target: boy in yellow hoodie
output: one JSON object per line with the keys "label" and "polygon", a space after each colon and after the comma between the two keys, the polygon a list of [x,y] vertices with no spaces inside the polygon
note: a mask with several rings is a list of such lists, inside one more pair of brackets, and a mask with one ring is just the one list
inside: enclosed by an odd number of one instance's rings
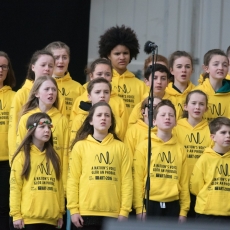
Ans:
{"label": "boy in yellow hoodie", "polygon": [[230,197],[229,193],[230,189],[229,177],[229,173],[228,171],[230,163],[230,119],[223,117],[218,117],[211,121],[209,125],[212,140],[213,140],[215,146],[206,148],[204,152],[198,160],[195,165],[191,176],[190,183],[190,192],[197,196],[195,210],[197,214],[197,219],[203,221],[226,221],[230,222],[230,205],[228,201]]}
{"label": "boy in yellow hoodie", "polygon": [[[182,222],[186,221],[186,218],[190,203],[190,198],[188,185],[187,162],[186,152],[184,148],[172,134],[172,130],[176,123],[176,113],[175,108],[170,100],[162,100],[156,107],[154,111],[153,121],[155,126],[157,126],[157,134],[152,134],[151,141],[151,149],[150,174],[150,190],[149,203],[148,217],[157,217],[162,216],[175,218]],[[148,140],[145,140],[137,146],[134,156],[133,167],[134,193],[133,198],[133,205],[136,210],[137,217],[141,219],[145,218],[146,214],[146,210],[142,215],[143,201],[144,197],[146,204],[145,186],[147,175],[148,147]]]}

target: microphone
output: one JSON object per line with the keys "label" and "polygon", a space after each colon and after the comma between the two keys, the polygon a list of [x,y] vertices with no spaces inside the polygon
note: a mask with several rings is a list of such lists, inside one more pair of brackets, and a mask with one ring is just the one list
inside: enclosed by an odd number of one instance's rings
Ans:
{"label": "microphone", "polygon": [[144,50],[147,54],[150,54],[152,51],[153,50],[157,48],[158,47],[154,42],[148,41],[145,43]]}

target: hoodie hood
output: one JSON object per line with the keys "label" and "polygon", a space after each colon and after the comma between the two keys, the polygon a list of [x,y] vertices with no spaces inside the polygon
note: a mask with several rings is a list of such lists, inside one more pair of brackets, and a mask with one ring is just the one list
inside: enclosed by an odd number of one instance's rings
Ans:
{"label": "hoodie hood", "polygon": [[55,78],[55,79],[57,83],[69,81],[73,80],[72,79],[69,73],[69,72],[63,77],[57,78],[59,77]]}
{"label": "hoodie hood", "polygon": [[188,86],[183,93],[178,92],[177,90],[173,88],[173,82],[170,82],[167,87],[166,86],[165,92],[171,96],[176,96],[187,95],[195,86],[190,80]]}
{"label": "hoodie hood", "polygon": [[230,80],[228,80],[224,79],[222,83],[222,87],[219,90],[215,92],[215,91],[210,83],[210,79],[208,78],[206,78],[204,82],[202,83],[203,84],[198,86],[194,89],[199,89],[203,91],[208,95],[210,96],[211,95],[222,95],[230,92]]}
{"label": "hoodie hood", "polygon": [[187,118],[181,118],[183,119],[179,119],[177,122],[177,125],[184,127],[191,130],[191,131],[194,130],[202,130],[208,126],[208,124],[207,120],[204,119],[194,127],[190,125]]}
{"label": "hoodie hood", "polygon": [[211,157],[220,158],[230,158],[230,150],[226,153],[222,155],[219,154],[214,151],[211,147],[207,147],[204,152],[203,154],[207,154],[213,156]]}
{"label": "hoodie hood", "polygon": [[101,142],[100,142],[96,140],[91,136],[93,135],[88,135],[86,139],[87,140],[91,142],[96,143],[96,144],[105,146],[107,145],[114,140],[113,134],[109,133],[108,134]]}
{"label": "hoodie hood", "polygon": [[26,80],[23,86],[21,87],[24,88],[30,91],[32,88],[34,81],[26,79]]}
{"label": "hoodie hood", "polygon": [[175,136],[173,134],[171,138],[171,139],[166,142],[163,141],[163,140],[156,136],[156,134],[152,134],[151,136],[151,140],[153,144],[153,146],[156,145],[158,146],[163,145],[175,145],[177,142],[177,140]]}

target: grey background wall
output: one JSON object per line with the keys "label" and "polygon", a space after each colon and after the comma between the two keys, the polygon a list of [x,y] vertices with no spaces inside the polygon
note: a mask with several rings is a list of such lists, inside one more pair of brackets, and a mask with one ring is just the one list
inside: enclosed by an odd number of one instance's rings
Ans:
{"label": "grey background wall", "polygon": [[196,83],[201,70],[203,59],[203,55],[210,49],[219,48],[225,51],[230,44],[230,31],[229,27],[230,19],[229,13],[230,7],[230,0],[91,0],[89,35],[88,58],[88,63],[98,57],[98,40],[100,35],[108,28],[115,25],[120,25],[124,24],[134,29],[137,34],[141,48],[138,58],[130,63],[129,68],[132,71],[142,70],[144,60],[147,56],[143,50],[144,45],[146,41],[150,40],[154,42],[158,45],[158,53],[167,57],[176,50],[184,50],[192,54],[195,60],[194,73],[191,80]]}

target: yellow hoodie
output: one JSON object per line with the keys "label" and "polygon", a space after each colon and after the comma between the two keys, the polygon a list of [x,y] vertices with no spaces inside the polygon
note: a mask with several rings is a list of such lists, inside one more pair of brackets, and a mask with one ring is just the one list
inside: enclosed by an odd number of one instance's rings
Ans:
{"label": "yellow hoodie", "polygon": [[90,135],[84,140],[80,141],[75,144],[70,156],[70,167],[67,184],[67,207],[70,211],[71,215],[76,213],[80,213],[80,215],[102,216],[113,217],[117,218],[120,215],[127,217],[131,209],[133,187],[131,169],[131,163],[128,151],[125,145],[120,141],[114,139],[113,135],[109,133],[103,140],[101,143],[97,141]]}
{"label": "yellow hoodie", "polygon": [[[27,101],[29,96],[30,90],[31,90],[33,85],[33,81],[27,79],[22,87],[22,88],[17,91],[11,105],[10,114],[9,126],[8,135],[8,143],[9,151],[10,153],[14,152],[15,148],[15,144],[17,129],[18,124],[19,120],[20,113],[23,106]],[[64,99],[60,93],[59,94],[59,106],[58,108],[61,113],[65,115],[66,113],[65,104]]]}
{"label": "yellow hoodie", "polygon": [[[145,100],[149,95],[149,93],[147,93],[144,95],[144,99],[140,100],[142,101],[140,102],[137,104],[136,104],[131,113],[128,120],[128,127],[132,126],[131,125],[136,123],[138,119],[142,118],[141,107],[143,100]],[[170,95],[166,93],[165,93],[162,99],[169,99],[170,101]]]}
{"label": "yellow hoodie", "polygon": [[[173,136],[168,142],[164,142],[154,134],[152,134],[151,141],[152,153],[150,165],[150,195],[149,199],[153,201],[162,202],[169,202],[179,200],[180,204],[180,214],[178,215],[186,216],[190,206],[190,197],[188,185],[187,160],[185,149],[182,145],[178,143],[177,139]],[[143,200],[145,192],[145,187],[147,172],[148,140],[143,140],[137,147],[134,155],[133,168],[134,191],[133,204],[137,214],[142,213]]]}
{"label": "yellow hoodie", "polygon": [[[75,139],[76,135],[76,134],[82,125],[87,116],[88,116],[89,112],[88,110],[84,110],[79,107],[78,107],[76,111],[76,114],[71,126],[70,131],[70,145],[71,145],[73,140]],[[124,138],[126,130],[126,126],[124,121],[119,117],[117,117],[114,113],[116,124],[116,126],[115,131],[120,140],[124,141]],[[91,107],[91,103],[83,102],[84,104],[88,104],[89,107]]]}
{"label": "yellow hoodie", "polygon": [[4,161],[9,160],[8,139],[9,118],[11,104],[13,100],[15,93],[10,86],[6,86],[5,84],[0,90],[0,138],[1,142],[0,149],[0,161]]}
{"label": "yellow hoodie", "polygon": [[222,216],[230,216],[230,205],[229,201],[230,197],[230,181],[229,177],[230,173],[228,172],[230,164],[230,151],[229,151],[223,155],[217,154],[212,148],[208,147],[201,156],[196,163],[191,176],[190,183],[190,192],[197,196],[196,201],[195,211],[200,214]]}
{"label": "yellow hoodie", "polygon": [[30,156],[31,157],[30,162],[31,166],[30,173],[28,181],[20,176],[22,172],[25,159],[24,151],[19,152],[14,161],[11,168],[10,183],[10,216],[12,216],[14,221],[19,220],[23,218],[24,224],[36,224],[41,223],[53,225],[57,225],[57,220],[63,216],[64,212],[64,194],[63,189],[62,180],[57,180],[54,169],[52,164],[50,162],[50,171],[48,171],[47,166],[45,151],[41,152],[35,145],[31,145]]}
{"label": "yellow hoodie", "polygon": [[[147,138],[148,137],[148,133],[149,127],[143,120],[139,119],[138,118],[137,122],[129,127],[125,135],[124,142],[127,146],[129,149],[130,154],[131,152],[131,157],[133,158],[137,145]],[[152,133],[156,134],[157,130],[157,128],[155,127],[151,129],[151,135]]]}
{"label": "yellow hoodie", "polygon": [[187,151],[188,174],[190,178],[193,169],[196,162],[203,152],[205,148],[211,145],[210,131],[209,128],[207,120],[203,120],[194,127],[191,126],[188,121],[186,117],[177,121],[177,125],[174,129],[175,132],[178,140],[184,146]]}
{"label": "yellow hoodie", "polygon": [[[51,117],[53,126],[52,130],[53,140],[53,147],[55,151],[56,151],[60,158],[62,166],[62,177],[63,181],[64,189],[66,189],[66,183],[68,167],[68,155],[69,151],[68,146],[69,140],[68,119],[63,115],[54,107],[53,107],[46,113]],[[33,114],[42,111],[38,108],[35,109],[30,111],[22,116],[19,122],[18,130],[17,135],[16,142],[16,146],[14,143],[14,150],[10,157],[10,161],[11,161],[13,154],[24,138],[27,132],[26,127],[26,123],[28,119],[29,116]],[[15,139],[14,142],[15,144]]]}
{"label": "yellow hoodie", "polygon": [[59,91],[64,98],[65,99],[66,111],[66,115],[68,119],[69,119],[72,107],[76,98],[80,96],[85,91],[82,85],[76,81],[72,80],[72,79],[69,73],[68,73],[63,77],[59,78],[55,78],[56,81],[58,86]]}
{"label": "yellow hoodie", "polygon": [[223,80],[223,86],[216,92],[215,92],[210,83],[210,81],[207,77],[203,83],[202,85],[198,85],[194,90],[200,90],[207,94],[208,96],[208,111],[206,112],[205,113],[203,117],[209,121],[219,116],[221,116],[230,117],[230,109],[229,105],[230,91],[230,80]]}
{"label": "yellow hoodie", "polygon": [[118,95],[120,97],[125,101],[126,107],[128,111],[129,116],[131,112],[135,105],[140,102],[143,98],[143,95],[148,92],[148,88],[143,81],[142,81],[137,78],[136,78],[134,74],[127,70],[121,75],[114,69],[113,70],[112,85],[113,89]]}
{"label": "yellow hoodie", "polygon": [[168,85],[165,91],[166,93],[170,95],[170,98],[169,98],[174,105],[176,110],[176,116],[177,120],[181,118],[183,113],[184,105],[186,98],[187,94],[196,86],[190,81],[188,85],[188,86],[183,93],[178,92],[177,90],[173,88],[173,84],[171,81]]}
{"label": "yellow hoodie", "polygon": [[[116,117],[120,117],[123,121],[125,128],[127,127],[128,117],[128,112],[125,105],[124,101],[113,91],[112,90],[110,97],[109,104],[111,107],[113,112]],[[88,93],[86,90],[83,94],[76,99],[74,104],[73,104],[70,116],[69,126],[71,127],[73,121],[75,117],[78,113],[79,106],[81,101],[87,102],[89,101],[88,97]]]}

